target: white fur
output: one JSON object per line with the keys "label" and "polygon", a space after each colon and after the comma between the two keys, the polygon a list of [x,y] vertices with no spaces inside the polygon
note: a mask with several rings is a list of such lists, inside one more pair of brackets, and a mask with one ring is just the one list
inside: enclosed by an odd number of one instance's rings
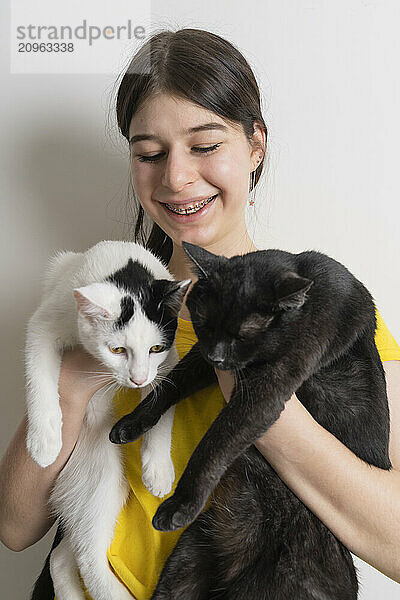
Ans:
{"label": "white fur", "polygon": [[[161,333],[156,324],[148,320],[140,308],[140,300],[136,301],[134,316],[122,330],[116,332],[111,326],[120,313],[121,292],[112,284],[104,282],[105,278],[126,265],[129,259],[138,260],[158,279],[174,280],[164,265],[146,249],[136,243],[103,241],[83,253],[61,252],[50,261],[44,283],[42,302],[28,323],[26,350],[27,399],[28,423],[27,446],[34,460],[43,468],[55,461],[61,449],[62,416],[58,396],[58,383],[62,351],[81,343],[86,350],[107,366],[116,382],[95,393],[89,402],[75,449],[56,481],[51,494],[50,503],[54,514],[62,519],[64,539],[52,553],[50,564],[57,600],[85,600],[78,575],[79,571],[93,600],[127,600],[133,597],[109,568],[106,552],[112,540],[117,517],[126,500],[129,489],[124,474],[120,447],[111,443],[108,436],[115,419],[112,400],[117,386],[136,387],[129,377],[141,382],[141,399],[148,395],[161,363],[164,375],[179,361],[174,345],[169,352],[149,353],[149,347],[162,343]],[[153,429],[142,437],[143,482],[151,493],[161,497],[170,492],[175,476],[170,454],[172,424],[174,412],[172,407]],[[111,354],[109,345],[127,347],[127,355]]]}

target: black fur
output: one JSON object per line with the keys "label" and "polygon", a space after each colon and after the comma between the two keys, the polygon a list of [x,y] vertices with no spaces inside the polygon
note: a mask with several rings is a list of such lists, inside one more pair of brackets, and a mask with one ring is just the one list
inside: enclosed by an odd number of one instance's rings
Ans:
{"label": "black fur", "polygon": [[180,288],[180,282],[165,280],[157,280],[146,267],[139,262],[130,258],[125,266],[108,277],[106,281],[114,284],[121,290],[127,293],[121,299],[121,313],[115,324],[115,328],[122,329],[134,315],[135,305],[134,298],[139,299],[141,308],[149,319],[159,324],[164,329],[166,346],[170,348],[174,341],[177,325],[176,316],[188,287]]}
{"label": "black fur", "polygon": [[109,276],[106,280],[112,283],[121,289],[123,289],[128,293],[135,295],[140,290],[145,290],[154,279],[152,274],[143,264],[136,260],[129,258],[127,264],[119,270]]}
{"label": "black fur", "polygon": [[[261,251],[229,259],[219,257],[185,242],[184,248],[195,265],[199,277],[187,300],[198,342],[157,391],[146,398],[133,413],[122,418],[110,432],[111,442],[122,443],[136,439],[155,424],[168,407],[209,384],[214,366],[235,371],[236,383],[231,398],[196,448],[172,496],[161,504],[152,521],[158,530],[174,530],[192,523],[182,535],[162,572],[152,599],[223,600],[356,600],[358,587],[356,575],[350,553],[328,529],[286,486],[252,444],[277,420],[286,402],[294,392],[314,418],[363,460],[382,469],[389,469],[389,416],[384,372],[375,343],[376,316],[374,302],[368,291],[343,265],[321,253],[310,251],[296,255],[277,250]],[[199,515],[212,492],[212,500],[209,509]],[[197,367],[193,372],[193,356]]]}

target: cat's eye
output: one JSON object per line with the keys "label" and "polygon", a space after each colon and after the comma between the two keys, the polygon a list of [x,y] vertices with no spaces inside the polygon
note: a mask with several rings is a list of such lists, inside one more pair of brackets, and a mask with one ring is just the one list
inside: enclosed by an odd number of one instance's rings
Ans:
{"label": "cat's eye", "polygon": [[125,348],[121,347],[109,347],[109,349],[112,353],[117,354],[121,354],[125,352]]}
{"label": "cat's eye", "polygon": [[157,353],[163,351],[165,348],[165,346],[161,345],[155,345],[151,347],[150,350],[151,353]]}

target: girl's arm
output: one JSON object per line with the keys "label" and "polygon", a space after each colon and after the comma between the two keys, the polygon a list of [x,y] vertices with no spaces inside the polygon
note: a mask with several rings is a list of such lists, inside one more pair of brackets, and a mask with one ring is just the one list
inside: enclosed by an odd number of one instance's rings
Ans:
{"label": "girl's arm", "polygon": [[0,463],[0,539],[10,550],[21,551],[39,540],[49,529],[55,520],[49,514],[48,500],[54,481],[68,460],[76,443],[88,402],[93,394],[105,382],[87,377],[87,371],[99,371],[102,367],[80,347],[65,353],[62,359],[59,382],[60,403],[63,415],[62,439],[63,445],[60,454],[53,464],[43,469],[33,461],[26,449],[26,417],[21,423]]}
{"label": "girl's arm", "polygon": [[[336,438],[318,424],[300,402],[295,395],[286,403],[285,408],[278,419],[271,427],[255,444],[283,480],[292,490],[327,526],[352,552],[394,580],[400,583],[400,361],[388,361],[384,363],[391,420],[390,455],[393,467],[391,471],[386,471],[370,465],[361,460]],[[223,394],[228,400],[233,387],[233,376],[228,372],[217,372]]]}

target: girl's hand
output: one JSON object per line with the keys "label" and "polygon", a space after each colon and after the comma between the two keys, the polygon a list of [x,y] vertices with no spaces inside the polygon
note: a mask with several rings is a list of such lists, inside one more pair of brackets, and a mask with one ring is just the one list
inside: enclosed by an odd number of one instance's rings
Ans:
{"label": "girl's hand", "polygon": [[235,383],[234,375],[231,371],[221,370],[215,369],[219,384],[221,390],[224,396],[226,402],[229,402]]}

